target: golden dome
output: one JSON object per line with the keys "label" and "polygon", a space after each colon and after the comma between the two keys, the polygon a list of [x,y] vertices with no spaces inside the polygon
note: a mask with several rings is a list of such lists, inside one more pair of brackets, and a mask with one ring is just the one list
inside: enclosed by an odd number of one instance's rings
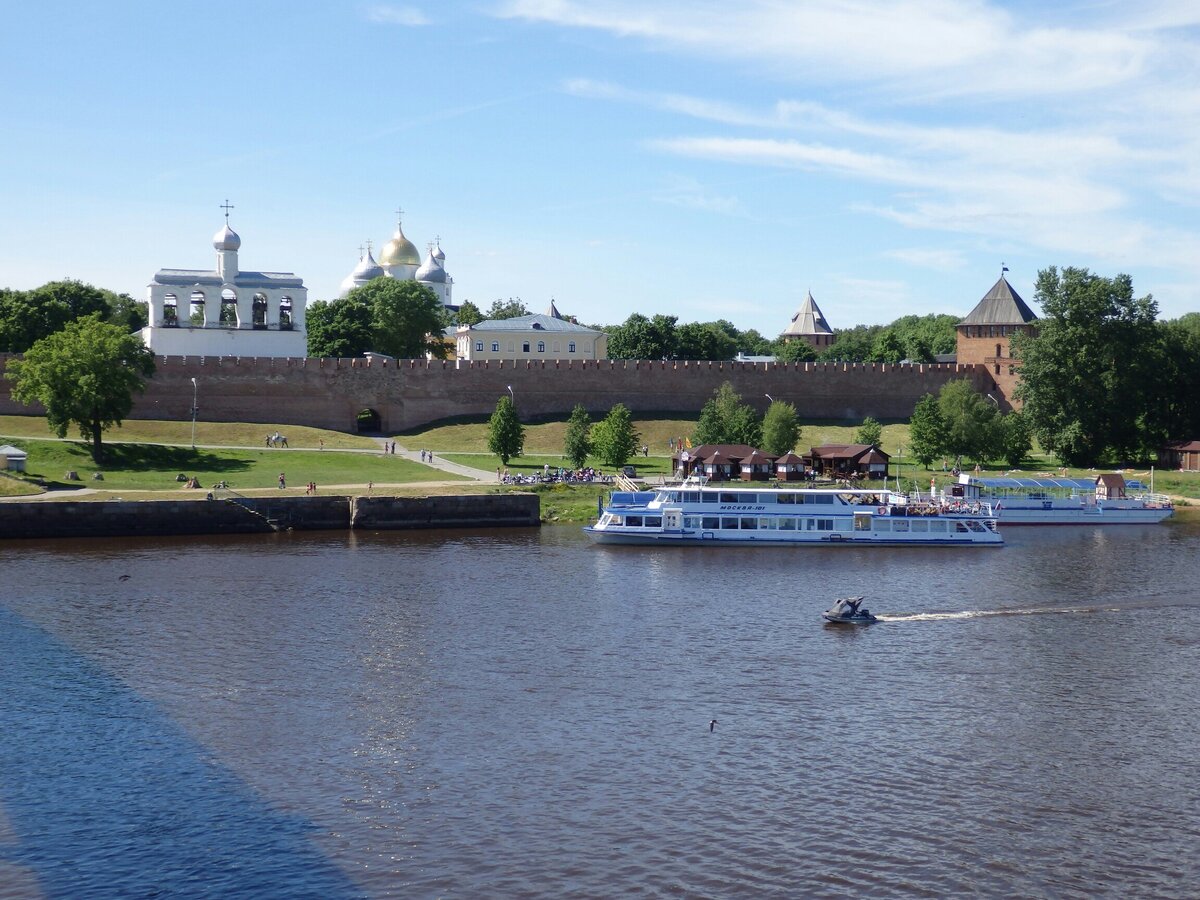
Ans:
{"label": "golden dome", "polygon": [[422,263],[417,248],[404,236],[402,229],[398,227],[393,237],[384,247],[379,258],[380,265],[385,266],[409,265],[418,266]]}

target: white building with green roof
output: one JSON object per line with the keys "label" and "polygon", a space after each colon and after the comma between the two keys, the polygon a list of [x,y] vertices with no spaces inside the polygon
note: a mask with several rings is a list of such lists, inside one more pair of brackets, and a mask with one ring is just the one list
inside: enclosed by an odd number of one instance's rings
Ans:
{"label": "white building with green roof", "polygon": [[505,319],[489,319],[474,325],[459,326],[456,335],[456,355],[458,359],[477,360],[545,359],[550,360],[598,360],[607,358],[607,336],[605,332],[583,326],[562,317],[552,301],[546,312]]}

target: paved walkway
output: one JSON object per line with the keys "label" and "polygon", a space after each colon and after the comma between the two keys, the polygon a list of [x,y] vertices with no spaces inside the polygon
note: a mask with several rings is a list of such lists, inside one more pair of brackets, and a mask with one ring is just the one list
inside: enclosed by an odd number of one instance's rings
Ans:
{"label": "paved walkway", "polygon": [[[496,478],[494,473],[453,462],[432,454],[430,458],[422,460],[420,450],[410,450],[398,444],[394,455],[450,473],[458,475],[477,481],[495,482]],[[377,442],[386,453],[388,445],[392,443],[391,439],[378,438]]]}

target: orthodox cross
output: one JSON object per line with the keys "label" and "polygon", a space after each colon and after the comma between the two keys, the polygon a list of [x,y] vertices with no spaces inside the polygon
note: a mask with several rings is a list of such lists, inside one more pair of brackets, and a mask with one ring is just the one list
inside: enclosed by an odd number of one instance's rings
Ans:
{"label": "orthodox cross", "polygon": [[402,208],[398,207],[396,211],[397,218],[398,224],[398,228],[400,228],[402,224],[402,220],[403,212]]}
{"label": "orthodox cross", "polygon": [[359,249],[360,259],[361,261],[364,257],[364,253],[365,249],[364,245],[360,244]]}
{"label": "orthodox cross", "polygon": [[225,203],[220,206],[225,210],[225,217],[228,225],[229,215],[229,210],[235,207],[229,203],[226,197]]}

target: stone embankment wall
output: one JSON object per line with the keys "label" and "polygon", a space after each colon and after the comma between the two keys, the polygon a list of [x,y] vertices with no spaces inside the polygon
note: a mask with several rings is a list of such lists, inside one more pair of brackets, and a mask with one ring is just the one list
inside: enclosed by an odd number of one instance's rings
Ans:
{"label": "stone embankment wall", "polygon": [[[383,432],[400,432],[450,417],[488,415],[511,386],[520,414],[525,420],[565,416],[580,402],[593,414],[603,414],[620,402],[636,413],[697,413],[722,383],[728,381],[745,401],[765,410],[768,396],[795,404],[801,417],[847,420],[907,418],[922,395],[936,392],[949,380],[968,378],[980,392],[996,392],[996,383],[985,366],[815,363],[759,363],[607,360],[599,361],[457,361],[208,357],[156,357],[157,372],[136,400],[131,418],[189,420],[193,397],[192,377],[197,380],[199,420],[295,424],[353,432],[359,411],[376,410]],[[40,410],[13,402],[7,381],[0,377],[0,414],[37,414]]]}
{"label": "stone embankment wall", "polygon": [[427,528],[538,526],[541,507],[537,495],[515,494],[415,498],[323,496],[152,501],[62,502],[33,501],[0,503],[0,538],[31,538],[143,536],[239,533],[268,533],[285,530],[342,530],[354,528],[378,530]]}

